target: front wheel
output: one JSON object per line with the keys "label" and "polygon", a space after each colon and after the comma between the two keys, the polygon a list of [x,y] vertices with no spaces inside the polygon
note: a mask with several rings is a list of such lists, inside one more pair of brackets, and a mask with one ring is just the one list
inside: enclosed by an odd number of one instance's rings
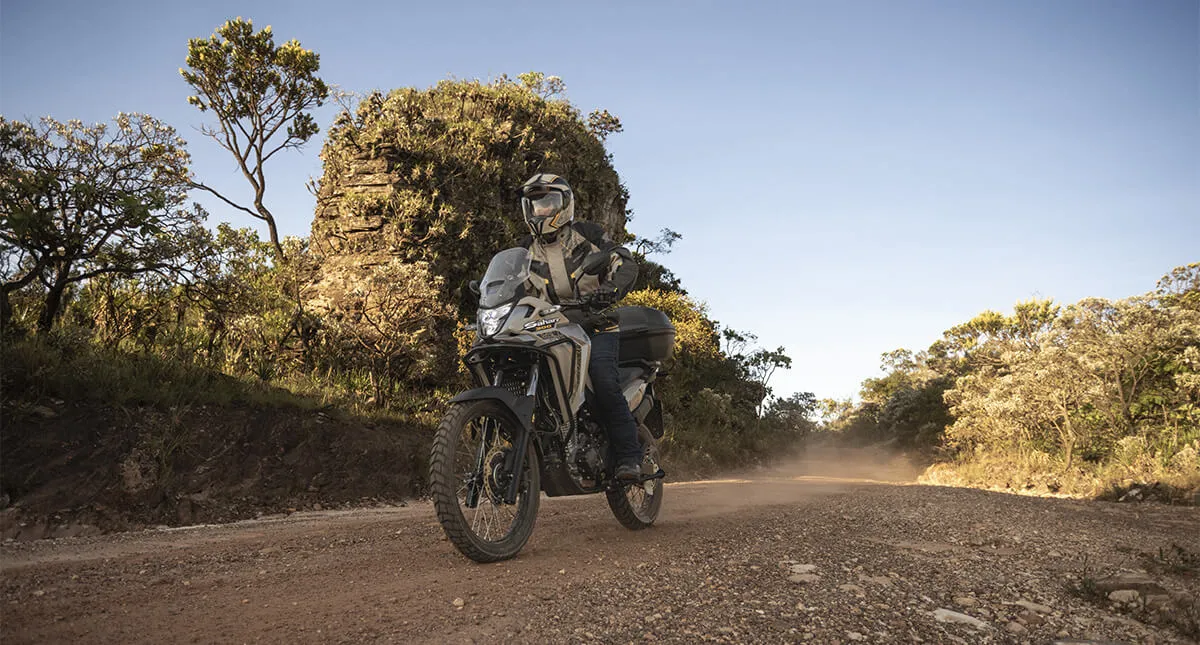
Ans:
{"label": "front wheel", "polygon": [[[627,485],[614,490],[606,491],[607,501],[615,517],[622,525],[631,530],[640,530],[651,526],[656,519],[661,507],[664,487],[662,477],[641,483]],[[657,472],[659,456],[657,442],[644,426],[639,426],[639,434],[644,447],[643,459],[641,468],[643,475],[651,475]]]}
{"label": "front wheel", "polygon": [[479,400],[455,404],[444,418],[437,431],[431,456],[430,473],[431,490],[437,516],[447,536],[459,551],[474,561],[484,563],[512,558],[520,551],[532,533],[540,499],[540,472],[536,454],[531,445],[527,451],[518,495],[515,504],[504,503],[504,493],[512,476],[506,466],[516,433],[516,421],[503,404],[494,400]]}

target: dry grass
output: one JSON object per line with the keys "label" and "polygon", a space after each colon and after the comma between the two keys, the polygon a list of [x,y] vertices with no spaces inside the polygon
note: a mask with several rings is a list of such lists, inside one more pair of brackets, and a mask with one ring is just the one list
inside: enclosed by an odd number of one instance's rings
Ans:
{"label": "dry grass", "polygon": [[1058,460],[1044,453],[1033,452],[1023,455],[980,454],[950,462],[933,464],[920,476],[920,481],[927,484],[978,488],[1021,494],[1068,497],[1114,501],[1155,501],[1172,504],[1194,505],[1200,495],[1200,472],[1189,464],[1172,462],[1165,465],[1156,460],[1141,460],[1138,465],[1077,463],[1068,469]]}

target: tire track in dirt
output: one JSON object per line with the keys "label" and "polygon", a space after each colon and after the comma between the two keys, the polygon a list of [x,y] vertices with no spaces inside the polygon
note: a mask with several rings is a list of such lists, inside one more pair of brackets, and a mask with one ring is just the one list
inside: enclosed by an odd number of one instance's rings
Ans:
{"label": "tire track in dirt", "polygon": [[[914,633],[931,642],[1025,642],[1004,629],[1010,603],[1023,599],[1052,604],[1058,614],[1024,627],[1026,637],[1094,633],[1118,639],[1151,633],[1160,642],[1173,642],[1171,633],[1118,620],[1063,593],[1062,577],[1077,569],[1085,544],[1094,562],[1121,559],[1118,547],[1131,541],[1151,547],[1185,539],[1200,521],[1195,508],[1129,507],[784,472],[718,481],[669,484],[660,521],[648,531],[628,532],[611,517],[602,496],[544,500],[534,535],[518,559],[489,565],[474,564],[458,554],[444,537],[427,501],[406,507],[306,513],[226,525],[3,545],[2,632],[4,643],[253,642],[625,642],[649,638],[669,642],[848,642],[854,633],[871,642],[909,641]],[[989,631],[934,622],[930,612],[966,592],[979,599]],[[789,582],[787,564],[813,563],[820,577],[810,585]]]}

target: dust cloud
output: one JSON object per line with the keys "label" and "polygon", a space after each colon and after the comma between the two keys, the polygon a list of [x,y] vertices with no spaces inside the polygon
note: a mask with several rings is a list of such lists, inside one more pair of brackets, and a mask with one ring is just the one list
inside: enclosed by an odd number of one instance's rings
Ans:
{"label": "dust cloud", "polygon": [[915,483],[922,470],[906,457],[889,451],[821,446],[809,448],[803,455],[773,466],[731,473],[710,479],[669,483],[667,494],[670,500],[664,507],[664,516],[700,517],[731,512],[745,508],[800,503],[817,497],[844,492],[856,487],[876,485],[903,485]]}
{"label": "dust cloud", "polygon": [[811,446],[801,457],[764,471],[771,477],[822,478],[864,483],[913,483],[924,469],[913,463],[908,456],[884,449],[852,448],[833,446]]}

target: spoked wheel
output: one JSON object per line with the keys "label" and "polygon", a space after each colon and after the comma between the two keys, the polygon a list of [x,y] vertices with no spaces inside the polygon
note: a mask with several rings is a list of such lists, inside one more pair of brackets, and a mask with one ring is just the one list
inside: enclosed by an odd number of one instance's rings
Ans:
{"label": "spoked wheel", "polygon": [[491,400],[479,400],[455,404],[439,425],[432,451],[430,473],[431,489],[437,516],[448,538],[464,555],[477,562],[492,562],[511,558],[517,554],[531,536],[539,504],[540,476],[536,453],[531,446],[526,454],[526,462],[517,498],[514,504],[504,503],[504,495],[512,475],[506,467],[511,450],[515,422],[501,403]]}
{"label": "spoked wheel", "polygon": [[[622,525],[631,530],[640,530],[651,526],[656,519],[662,504],[663,488],[663,479],[657,478],[638,484],[631,484],[615,490],[606,491],[607,500],[614,515]],[[643,460],[641,466],[643,475],[651,475],[657,472],[659,456],[657,442],[645,427],[641,425],[639,432],[644,448]]]}

